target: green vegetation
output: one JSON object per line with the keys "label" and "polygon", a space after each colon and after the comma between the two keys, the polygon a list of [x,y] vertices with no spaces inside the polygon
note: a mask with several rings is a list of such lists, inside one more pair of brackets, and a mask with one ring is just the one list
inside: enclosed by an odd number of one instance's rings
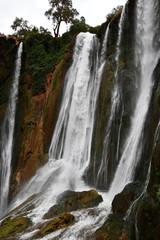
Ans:
{"label": "green vegetation", "polygon": [[70,31],[63,34],[62,37],[57,38],[53,38],[50,34],[34,32],[28,33],[24,41],[24,46],[28,61],[28,71],[32,79],[32,80],[29,87],[31,88],[33,97],[35,95],[36,95],[41,92],[41,93],[45,92],[45,88],[46,76],[47,73],[54,70],[56,66],[61,60],[64,56],[67,51],[72,39],[80,32],[85,32],[89,30],[89,26],[85,23],[85,18],[81,16],[81,20],[77,19],[73,21],[73,23],[70,28]]}
{"label": "green vegetation", "polygon": [[100,195],[94,190],[85,191],[81,192],[76,192],[68,190],[62,194],[57,204],[51,207],[48,212],[44,215],[44,219],[47,219],[52,218],[58,215],[66,212],[70,212],[86,208],[94,207],[99,205],[103,200],[101,195]]}
{"label": "green vegetation", "polygon": [[0,94],[0,124],[2,123],[2,119],[3,119],[7,104],[8,103],[9,91],[12,81],[13,74],[14,70],[14,65],[17,48],[15,45],[15,40],[13,39],[8,38],[8,39],[5,37],[1,37],[0,40]]}
{"label": "green vegetation", "polygon": [[44,29],[41,25],[39,29],[35,26],[31,25],[32,26],[28,26],[28,21],[23,19],[24,18],[20,18],[16,17],[11,26],[11,27],[14,31],[14,35],[20,39],[24,39],[28,34],[32,32],[33,33],[39,33],[52,34],[47,30],[49,29]]}
{"label": "green vegetation", "polygon": [[26,229],[31,225],[31,222],[29,218],[20,216],[12,219],[6,219],[1,223],[0,230],[0,239],[3,239],[10,236],[14,236],[18,233],[22,232]]}
{"label": "green vegetation", "polygon": [[45,13],[45,17],[46,15],[48,19],[52,19],[53,25],[53,29],[55,37],[58,37],[59,35],[60,26],[62,22],[63,22],[67,23],[65,24],[72,23],[75,17],[79,14],[76,9],[75,10],[72,6],[72,0],[49,0],[49,5],[52,7],[47,11]]}
{"label": "green vegetation", "polygon": [[65,213],[58,216],[58,217],[48,223],[40,232],[43,236],[51,233],[58,230],[66,227],[72,224],[73,224],[74,220],[74,216],[72,214],[68,213]]}
{"label": "green vegetation", "polygon": [[117,14],[122,11],[123,6],[117,6],[117,7],[112,9],[111,13],[110,13],[106,15],[106,19],[107,21],[111,21],[114,16],[115,18]]}
{"label": "green vegetation", "polygon": [[89,31],[89,25],[86,24],[85,19],[84,17],[81,17],[81,20],[77,19],[73,20],[72,24],[70,28],[70,32],[73,33],[85,32]]}
{"label": "green vegetation", "polygon": [[30,27],[28,25],[28,21],[23,19],[24,18],[20,18],[16,17],[12,25],[11,26],[12,29],[14,30],[16,35],[20,37],[21,36],[25,35],[29,30],[30,32]]}
{"label": "green vegetation", "polygon": [[58,38],[53,38],[51,35],[47,34],[32,33],[28,35],[27,36],[24,43],[24,45],[28,60],[28,67],[29,73],[32,77],[31,86],[33,96],[34,95],[38,94],[39,92],[43,92],[45,91],[45,87],[46,75],[49,71],[53,70],[54,68],[59,62],[65,53],[68,45],[70,41],[70,36],[68,35],[64,35],[63,37],[56,39]]}

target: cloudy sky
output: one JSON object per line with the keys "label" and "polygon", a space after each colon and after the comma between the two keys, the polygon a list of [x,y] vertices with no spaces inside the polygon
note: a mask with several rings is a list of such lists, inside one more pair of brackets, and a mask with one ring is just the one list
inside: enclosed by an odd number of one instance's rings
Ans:
{"label": "cloudy sky", "polygon": [[[10,27],[15,19],[16,17],[21,18],[21,16],[24,20],[28,20],[29,24],[28,25],[43,26],[44,28],[48,28],[51,32],[52,30],[52,23],[44,16],[44,12],[49,9],[49,7],[48,0],[1,0],[0,9],[0,33],[9,34],[13,33],[12,29]],[[101,24],[101,23],[105,22],[105,16],[109,13],[110,13],[113,8],[118,6],[119,5],[124,5],[126,2],[126,0],[72,0],[73,6],[73,7],[77,9],[80,14],[80,16],[84,16],[86,20],[86,23],[92,26],[96,26]],[[66,27],[63,26],[63,30],[60,31],[65,31]]]}

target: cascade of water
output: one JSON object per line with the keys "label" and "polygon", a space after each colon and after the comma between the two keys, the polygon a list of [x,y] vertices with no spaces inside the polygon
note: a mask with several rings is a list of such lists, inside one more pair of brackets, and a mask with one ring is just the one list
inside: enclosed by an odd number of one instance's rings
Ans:
{"label": "cascade of water", "polygon": [[[103,150],[101,164],[97,175],[96,186],[100,185],[99,184],[102,180],[103,178],[103,182],[105,185],[107,181],[108,155],[109,145],[111,132],[111,128],[117,109],[119,109],[120,99],[120,95],[119,88],[117,80],[118,76],[119,61],[120,53],[120,45],[122,36],[122,32],[124,21],[125,11],[125,7],[123,7],[123,8],[120,19],[119,24],[118,38],[117,41],[115,59],[116,65],[116,69],[114,73],[114,87],[112,92],[111,101],[111,105],[110,114],[106,129],[106,134],[105,139],[103,145]],[[118,141],[119,141],[120,132],[121,124],[119,128]],[[117,151],[117,155],[119,151],[119,149],[118,148]],[[119,143],[116,145],[119,146]]]}
{"label": "cascade of water", "polygon": [[[104,39],[102,45],[102,47],[100,55],[99,68],[98,67],[97,77],[99,80],[99,84],[101,81],[104,70],[104,68],[106,64],[106,60],[107,46],[108,39],[109,33],[109,29],[110,23],[109,23],[106,29],[105,36],[104,34]],[[95,166],[93,172],[94,176],[94,182],[96,182],[96,171]],[[95,165],[95,163],[93,164]]]}
{"label": "cascade of water", "polygon": [[[80,34],[77,38],[72,65],[67,74],[65,81],[67,81],[64,91],[64,95],[62,100],[62,104],[57,123],[53,136],[51,146],[49,151],[50,161],[45,166],[40,169],[23,190],[21,193],[25,199],[29,195],[38,192],[42,192],[43,196],[38,194],[38,198],[34,204],[38,206],[32,211],[31,216],[33,221],[39,220],[43,215],[56,201],[56,196],[67,189],[72,189],[72,188],[80,190],[82,189],[81,180],[82,175],[90,159],[90,149],[94,120],[94,116],[98,91],[105,63],[107,48],[106,50],[109,29],[109,25],[106,32],[101,54],[99,68],[97,68],[98,64],[98,57],[97,39],[96,42],[96,46],[93,47],[95,39],[94,35],[88,34]],[[101,226],[110,210],[107,210],[105,204],[105,209],[97,209],[97,213],[96,217],[91,214],[86,210],[78,212],[76,217],[77,223],[68,231],[64,235],[61,239],[69,239],[69,237],[79,239],[82,231],[90,232],[92,227],[92,231],[93,233],[98,226]],[[95,69],[93,73],[91,70],[92,66],[90,61],[94,60],[94,65]],[[51,237],[51,238],[55,237],[55,233],[49,237]],[[86,135],[86,140],[82,137]],[[95,47],[97,49],[95,55]],[[81,138],[83,138],[83,142],[81,142]],[[27,189],[29,191],[26,196]],[[17,201],[18,206],[20,202]],[[46,239],[49,239],[47,235]],[[83,162],[85,159],[86,163]]]}
{"label": "cascade of water", "polygon": [[15,69],[13,81],[10,92],[9,100],[2,127],[1,141],[0,146],[1,151],[0,156],[0,215],[3,215],[7,207],[9,189],[9,185],[11,169],[12,147],[13,149],[13,138],[15,122],[16,104],[18,93],[19,78],[20,74],[21,66],[22,44],[22,43],[20,43],[17,54],[15,65]]}
{"label": "cascade of water", "polygon": [[136,168],[141,158],[142,143],[142,139],[144,127],[145,122],[151,97],[153,85],[152,75],[155,68],[157,64],[159,57],[159,53],[157,53],[153,47],[153,42],[155,34],[155,24],[154,13],[156,6],[156,2],[151,0],[139,0],[137,3],[137,20],[136,35],[135,58],[136,67],[140,66],[140,87],[139,94],[137,98],[136,106],[132,120],[130,131],[127,138],[125,143],[123,152],[116,172],[115,177],[110,189],[109,194],[112,200],[114,195],[122,190],[126,184],[133,180]]}
{"label": "cascade of water", "polygon": [[121,51],[120,50],[121,39],[122,37],[123,27],[125,15],[125,6],[127,5],[125,5],[122,10],[121,17],[120,16],[119,26],[118,37],[116,49],[116,54],[115,58],[116,62],[116,69],[114,75],[114,76],[117,82],[118,71],[119,65],[119,59]]}
{"label": "cascade of water", "polygon": [[49,156],[50,160],[64,158],[73,165],[77,165],[75,167],[83,170],[87,166],[90,159],[90,152],[93,128],[94,120],[94,114],[97,95],[98,94],[99,84],[96,74],[98,65],[98,42],[97,38],[93,35],[89,33],[80,33],[77,38],[74,53],[73,59],[73,63],[69,71],[65,80],[67,82],[63,98],[60,112],[52,140],[49,152]]}
{"label": "cascade of water", "polygon": [[[45,166],[40,169],[23,190],[20,194],[26,198],[30,195],[36,193],[40,193],[35,203],[35,208],[29,216],[41,218],[46,211],[56,202],[58,195],[68,189],[80,190],[85,187],[82,180],[82,176],[89,163],[96,102],[99,88],[100,77],[103,71],[102,65],[105,63],[105,54],[101,53],[100,67],[98,68],[98,51],[94,50],[99,47],[97,41],[94,35],[81,33],[77,37],[72,66],[67,73],[65,81],[66,81],[61,108],[49,152],[50,161]],[[143,135],[144,127],[152,93],[153,83],[152,75],[155,67],[158,61],[159,55],[153,47],[154,31],[154,11],[156,7],[156,1],[150,0],[137,0],[137,15],[135,57],[135,64],[140,71],[139,85],[140,89],[137,95],[136,106],[133,116],[128,136],[125,142],[123,152],[112,184],[108,193],[103,194],[104,203],[94,210],[96,213],[94,216],[93,211],[87,209],[74,213],[76,219],[76,223],[63,232],[60,239],[87,239],[87,234],[93,233],[98,226],[102,225],[110,211],[107,205],[111,206],[111,202],[114,196],[124,188],[126,184],[134,179],[135,170],[141,158]],[[120,102],[118,79],[118,74],[120,51],[120,47],[124,17],[125,8],[124,7],[119,24],[119,32],[117,44],[117,48],[115,60],[116,60],[115,80],[112,95],[110,115],[107,127],[107,132],[104,144],[103,157],[101,165],[98,172],[97,185],[102,174],[106,174],[107,168],[105,160],[109,146],[110,134],[110,129]],[[121,119],[118,134],[118,141],[117,148],[119,148],[120,129],[123,121]],[[57,236],[61,233],[53,233],[53,235],[44,237],[50,239]],[[158,125],[155,142],[159,133],[159,125]],[[145,183],[148,184],[148,180],[149,172]],[[27,188],[30,191],[25,195]],[[123,108],[121,113],[123,114]]]}
{"label": "cascade of water", "polygon": [[37,171],[37,173],[26,186],[20,194],[20,201],[28,196],[37,192],[43,192],[43,196],[39,196],[37,207],[35,210],[34,214],[41,218],[51,205],[56,202],[56,199],[59,194],[69,189],[80,189],[85,186],[82,179],[83,174],[90,161],[91,145],[94,122],[94,117],[98,92],[100,84],[100,78],[97,77],[97,73],[99,61],[98,57],[99,47],[99,43],[97,38],[94,34],[86,33],[81,33],[77,36],[74,51],[73,62],[66,75],[62,101],[59,115],[54,132],[49,152],[49,160],[47,164]]}
{"label": "cascade of water", "polygon": [[[107,46],[109,31],[110,23],[109,23],[106,29],[106,30],[102,46],[102,48],[100,56],[100,68],[104,66],[104,64],[106,61]],[[102,71],[103,73],[103,70]]]}

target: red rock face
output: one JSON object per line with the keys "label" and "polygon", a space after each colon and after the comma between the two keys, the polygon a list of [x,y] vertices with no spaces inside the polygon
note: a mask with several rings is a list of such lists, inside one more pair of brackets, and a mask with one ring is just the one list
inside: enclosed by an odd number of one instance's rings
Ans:
{"label": "red rock face", "polygon": [[51,85],[52,80],[53,72],[51,72],[47,74],[46,79],[45,90],[46,88],[46,98],[48,98],[48,96]]}

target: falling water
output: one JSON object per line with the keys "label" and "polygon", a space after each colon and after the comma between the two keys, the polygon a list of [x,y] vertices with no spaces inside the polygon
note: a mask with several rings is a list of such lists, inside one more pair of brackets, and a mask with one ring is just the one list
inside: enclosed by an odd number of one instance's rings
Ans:
{"label": "falling water", "polygon": [[148,111],[149,105],[151,98],[153,86],[153,80],[152,78],[153,72],[157,64],[159,57],[159,53],[157,53],[153,47],[153,43],[155,34],[155,24],[154,13],[156,6],[155,1],[149,0],[139,0],[137,3],[137,20],[136,35],[135,58],[136,67],[140,66],[140,87],[139,94],[137,98],[136,106],[132,120],[130,131],[126,140],[125,145],[121,159],[115,175],[114,181],[112,183],[109,194],[112,200],[114,195],[122,190],[126,184],[134,180],[135,171],[138,164],[141,159],[142,155],[142,145],[143,147],[142,139],[146,117]]}
{"label": "falling water", "polygon": [[50,148],[49,153],[50,160],[55,159],[64,159],[74,167],[74,165],[76,169],[82,169],[83,172],[86,167],[90,159],[90,152],[93,128],[94,120],[94,115],[95,107],[99,86],[99,82],[96,76],[97,69],[98,65],[98,41],[95,35],[88,33],[80,33],[77,38],[74,53],[73,59],[73,63],[69,71],[65,80],[67,83],[63,98],[60,112],[52,140]]}
{"label": "falling water", "polygon": [[[99,45],[97,38],[93,34],[87,33],[80,33],[77,37],[74,52],[72,65],[66,75],[65,82],[65,86],[62,99],[61,108],[53,136],[49,152],[50,159],[46,165],[37,171],[37,173],[25,187],[21,191],[16,202],[11,206],[14,207],[18,205],[29,196],[38,192],[38,196],[34,201],[35,208],[29,215],[35,223],[42,220],[42,216],[47,212],[50,207],[56,203],[58,195],[66,190],[71,189],[80,191],[89,189],[89,187],[85,185],[82,179],[84,172],[90,161],[91,145],[94,122],[94,117],[99,89],[106,58],[106,50],[109,27],[108,28],[104,40],[100,57],[100,60],[98,59]],[[77,221],[77,225],[63,237],[68,240],[68,234],[75,238],[79,236],[80,232],[84,229],[89,232],[92,224],[94,229],[95,223],[98,228],[104,221],[107,209],[103,210],[105,211],[99,210],[102,214],[98,214],[95,217],[88,213],[88,211],[78,212],[76,217]],[[26,239],[31,236],[26,234]],[[57,236],[54,233],[51,237]]]}
{"label": "falling water", "polygon": [[[97,72],[97,76],[96,76],[98,80],[98,81],[100,84],[103,74],[106,63],[107,47],[109,33],[109,29],[110,23],[109,23],[106,29],[105,36],[104,34],[104,39],[102,45],[101,53],[100,56],[99,67]],[[93,175],[97,175],[95,174],[96,170],[94,167],[94,171]],[[96,182],[95,178],[94,177],[94,182]],[[99,88],[98,91],[99,93]]]}
{"label": "falling water", "polygon": [[[82,179],[84,172],[90,161],[92,135],[95,117],[94,117],[100,84],[106,60],[107,43],[109,31],[109,25],[108,25],[105,36],[100,57],[100,60],[98,59],[99,45],[97,38],[93,34],[87,33],[80,33],[77,37],[74,52],[72,65],[66,75],[62,101],[59,115],[54,132],[49,152],[49,161],[45,166],[38,170],[36,175],[31,180],[22,190],[19,194],[16,200],[11,207],[12,208],[18,205],[31,195],[37,193],[39,193],[34,202],[35,208],[29,215],[34,223],[42,220],[41,219],[51,206],[56,203],[58,195],[68,189],[76,190],[80,191],[85,189],[89,189],[89,187],[85,185]],[[91,225],[93,225],[93,230],[104,222],[106,216],[108,211],[105,206],[105,209],[97,210],[98,214],[94,217],[86,211],[77,213],[77,219],[79,223],[71,230],[77,238],[83,229],[86,229],[86,233],[91,230]],[[68,239],[68,235],[74,235],[69,231],[63,239]],[[118,38],[118,42],[120,42],[120,35]],[[80,215],[84,215],[83,220]],[[88,218],[88,223],[84,220]],[[118,49],[116,54],[119,55]],[[83,221],[86,224],[82,224]]]}
{"label": "falling water", "polygon": [[90,160],[92,135],[94,123],[94,118],[97,95],[99,90],[100,80],[97,76],[97,73],[99,61],[98,55],[99,49],[99,43],[97,38],[94,34],[86,33],[80,33],[76,39],[72,64],[66,75],[60,112],[53,135],[51,145],[49,151],[49,161],[45,166],[38,170],[37,174],[33,177],[21,194],[20,199],[37,192],[43,192],[43,196],[39,197],[39,202],[34,213],[40,218],[56,201],[57,196],[64,191],[69,189],[78,190],[85,187],[82,177],[84,171],[88,165]]}
{"label": "falling water", "polygon": [[[103,150],[101,163],[97,176],[96,186],[103,185],[105,184],[106,186],[107,179],[108,157],[110,138],[111,132],[111,128],[116,112],[119,108],[120,100],[120,95],[118,82],[118,74],[119,64],[120,50],[120,46],[122,35],[122,31],[124,23],[125,9],[125,7],[123,7],[123,8],[120,19],[119,24],[118,38],[117,41],[115,59],[116,65],[116,69],[114,73],[114,85],[111,98],[111,105],[110,114],[106,129],[106,134],[105,139],[103,145]],[[120,131],[119,130],[118,139],[118,143],[119,141]],[[103,178],[103,183],[99,184],[102,180]],[[117,153],[119,150],[120,149],[117,149]],[[120,143],[116,144],[119,145],[119,144]],[[120,129],[121,125],[119,128]]]}
{"label": "falling water", "polygon": [[[103,42],[102,47],[100,58],[100,69],[103,67],[104,69],[104,65],[106,62],[107,47],[108,39],[109,31],[110,23],[109,23],[106,30]],[[103,70],[100,70],[100,72],[103,73]]]}
{"label": "falling water", "polygon": [[[102,66],[105,62],[104,53],[101,54],[101,60],[98,62],[98,51],[99,45],[97,39],[94,35],[87,33],[82,33],[77,36],[72,65],[69,70],[66,76],[61,108],[53,136],[49,152],[49,160],[47,164],[36,172],[37,173],[19,194],[19,198],[13,207],[17,205],[32,194],[39,193],[34,203],[35,207],[28,216],[31,217],[33,222],[41,221],[42,216],[47,212],[49,208],[57,202],[57,196],[61,193],[68,189],[78,190],[80,191],[88,188],[84,183],[82,179],[84,172],[90,161],[91,144],[94,122],[95,109],[100,82],[103,70]],[[112,183],[109,192],[103,194],[104,202],[92,212],[92,209],[85,209],[73,213],[76,219],[76,223],[63,232],[61,239],[87,239],[96,229],[102,225],[110,211],[112,198],[123,189],[126,184],[134,180],[135,171],[142,157],[143,137],[143,133],[152,93],[153,85],[152,75],[159,58],[159,53],[153,48],[155,18],[154,20],[154,11],[156,7],[156,1],[150,0],[137,0],[136,31],[135,58],[135,64],[139,73],[139,84],[140,88],[136,97],[136,106],[132,118],[130,129],[124,145],[121,157]],[[119,106],[120,97],[119,92],[118,77],[121,37],[123,28],[125,7],[120,18],[116,55],[115,59],[116,63],[114,78],[114,86],[112,94],[110,115],[107,127],[107,132],[104,144],[105,149],[102,156],[107,155],[110,137],[110,128],[116,114],[116,110]],[[104,172],[105,162],[102,158],[102,163],[99,169],[97,180],[97,184],[102,174],[107,174]],[[47,236],[43,239],[52,239],[62,233],[60,229],[60,231]],[[118,143],[117,147],[119,148],[119,139],[120,129],[118,132]],[[121,121],[119,127],[121,129]]]}
{"label": "falling water", "polygon": [[16,106],[16,102],[18,94],[18,89],[20,72],[21,68],[22,43],[20,43],[17,54],[15,65],[15,69],[13,81],[10,92],[9,100],[2,127],[1,140],[0,147],[1,151],[0,156],[0,215],[3,215],[7,207],[9,189],[9,185],[11,169],[12,150],[13,148],[13,138],[15,122]]}

